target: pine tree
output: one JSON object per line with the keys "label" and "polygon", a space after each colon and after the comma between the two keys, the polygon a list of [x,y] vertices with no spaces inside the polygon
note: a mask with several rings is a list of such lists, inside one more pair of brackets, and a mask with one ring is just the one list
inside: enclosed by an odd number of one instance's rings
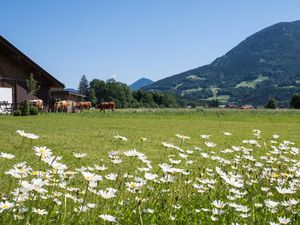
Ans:
{"label": "pine tree", "polygon": [[89,83],[85,75],[84,74],[81,78],[78,89],[79,92],[86,95],[87,97],[89,94]]}

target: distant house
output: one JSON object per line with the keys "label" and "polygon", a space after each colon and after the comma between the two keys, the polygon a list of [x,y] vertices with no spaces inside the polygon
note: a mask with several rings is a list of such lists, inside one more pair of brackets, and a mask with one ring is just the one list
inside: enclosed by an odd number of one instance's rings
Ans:
{"label": "distant house", "polygon": [[225,107],[226,108],[239,108],[233,103],[227,103]]}
{"label": "distant house", "polygon": [[51,90],[50,96],[51,94],[51,99],[56,100],[69,100],[79,102],[79,101],[83,101],[86,96],[86,95],[83,94],[74,89],[68,88],[64,89]]}
{"label": "distant house", "polygon": [[[50,96],[50,90],[53,88],[64,88],[64,85],[45,70],[33,61],[14,46],[4,38],[0,35],[0,101],[7,101],[11,103],[16,107],[17,107],[26,99],[30,100],[35,99],[42,99],[44,103],[44,108],[47,110],[49,104]],[[35,97],[28,92],[26,80],[30,78],[29,77],[32,72],[34,78],[38,83],[40,87]]]}
{"label": "distant house", "polygon": [[251,105],[244,105],[239,108],[241,109],[256,109],[256,107]]}

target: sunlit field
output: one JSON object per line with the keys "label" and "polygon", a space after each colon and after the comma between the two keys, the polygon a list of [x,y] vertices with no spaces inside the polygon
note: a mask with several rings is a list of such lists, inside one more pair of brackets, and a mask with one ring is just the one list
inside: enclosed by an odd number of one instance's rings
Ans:
{"label": "sunlit field", "polygon": [[238,110],[170,109],[141,110],[137,109],[102,113],[95,111],[71,114],[55,113],[26,117],[0,116],[0,224],[187,224],[300,224],[300,148],[300,112],[287,110],[264,110],[242,111]]}

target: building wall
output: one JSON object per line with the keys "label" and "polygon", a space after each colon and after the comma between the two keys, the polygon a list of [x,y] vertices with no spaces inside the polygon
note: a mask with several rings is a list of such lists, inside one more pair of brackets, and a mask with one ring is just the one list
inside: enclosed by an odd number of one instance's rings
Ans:
{"label": "building wall", "polygon": [[[19,104],[26,99],[34,99],[39,98],[43,100],[45,105],[47,105],[49,100],[50,87],[49,81],[47,82],[44,75],[41,74],[41,72],[32,67],[25,62],[16,55],[6,52],[4,48],[0,45],[0,87],[9,87],[13,88],[13,94],[12,98],[14,104]],[[27,90],[26,78],[27,80],[31,74],[29,73],[33,73],[34,79],[38,81],[40,88],[36,96],[31,95]]]}

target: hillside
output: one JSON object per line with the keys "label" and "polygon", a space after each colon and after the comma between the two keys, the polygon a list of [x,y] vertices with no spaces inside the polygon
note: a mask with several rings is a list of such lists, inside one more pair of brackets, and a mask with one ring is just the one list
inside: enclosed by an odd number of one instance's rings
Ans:
{"label": "hillside", "polygon": [[288,104],[294,92],[300,92],[300,20],[293,22],[289,22],[279,23],[264,29],[254,34],[243,41],[223,56],[216,59],[211,64],[187,71],[158,81],[144,88],[147,90],[153,90],[170,91],[182,96],[198,100],[203,99],[210,100],[216,98],[222,102],[234,102],[242,104],[264,105],[270,96],[274,97],[278,100],[280,104]]}
{"label": "hillside", "polygon": [[134,91],[146,86],[151,84],[154,82],[151,80],[146,78],[142,78],[138,80],[133,83],[134,84],[132,84],[128,86],[132,89],[130,90],[134,90]]}

